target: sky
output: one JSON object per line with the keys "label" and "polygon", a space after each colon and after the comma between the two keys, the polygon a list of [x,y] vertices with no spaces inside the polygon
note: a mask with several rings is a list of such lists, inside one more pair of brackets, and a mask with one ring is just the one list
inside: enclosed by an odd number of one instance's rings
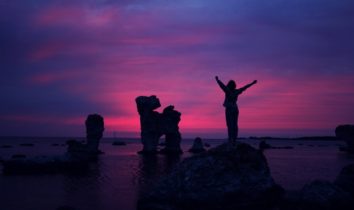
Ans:
{"label": "sky", "polygon": [[224,94],[213,79],[217,76],[226,83],[233,78],[239,88],[257,79],[258,83],[243,93],[238,99],[240,136],[277,136],[290,137],[310,135],[334,135],[334,128],[340,124],[354,124],[354,1],[350,0],[204,0],[41,0],[0,0],[0,136],[85,136],[84,122],[87,115],[93,113],[101,114],[105,120],[105,136],[138,137],[140,131],[139,116],[136,109],[135,97],[155,95],[160,99],[162,106],[158,111],[171,104],[182,113],[180,127],[182,137],[223,138],[227,136],[223,104]]}

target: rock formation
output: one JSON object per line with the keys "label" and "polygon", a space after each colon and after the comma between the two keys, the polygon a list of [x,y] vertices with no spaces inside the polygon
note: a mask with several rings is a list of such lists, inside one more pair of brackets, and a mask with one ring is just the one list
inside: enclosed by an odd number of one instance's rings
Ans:
{"label": "rock formation", "polygon": [[141,134],[141,139],[143,147],[142,153],[153,153],[157,152],[157,147],[161,136],[165,134],[166,142],[166,147],[161,151],[167,153],[181,153],[180,145],[181,137],[179,130],[178,124],[180,120],[181,113],[175,110],[173,106],[169,106],[164,109],[163,113],[159,113],[155,110],[161,106],[159,99],[155,96],[140,96],[136,98],[137,109],[140,116]]}
{"label": "rock formation", "polygon": [[206,151],[206,149],[205,149],[201,138],[199,137],[195,138],[195,139],[193,143],[193,145],[189,150],[189,152],[194,153],[200,153]]}
{"label": "rock formation", "polygon": [[334,183],[351,194],[353,197],[354,199],[354,163],[343,168],[340,173],[337,177]]}
{"label": "rock formation", "polygon": [[66,143],[68,144],[67,154],[62,155],[58,156],[38,156],[31,158],[15,158],[8,160],[3,161],[3,174],[38,174],[49,173],[72,172],[80,172],[87,171],[89,167],[88,163],[92,160],[95,160],[100,152],[98,148],[100,139],[101,140],[104,129],[104,124],[103,117],[97,114],[93,114],[88,116],[85,123],[86,127],[87,141],[83,143],[75,140],[70,140]]}
{"label": "rock formation", "polygon": [[283,192],[282,188],[275,184],[270,172],[264,155],[259,151],[246,144],[240,143],[235,146],[230,144],[224,144],[218,147],[211,149],[207,152],[188,158],[183,161],[168,175],[162,178],[155,188],[139,200],[138,205],[138,209],[142,210],[159,209],[229,209],[270,209],[279,199]]}
{"label": "rock formation", "polygon": [[343,149],[347,151],[350,153],[354,153],[354,125],[340,125],[335,128],[336,137],[345,141],[347,145],[347,147]]}
{"label": "rock formation", "polygon": [[87,116],[87,118],[85,122],[86,130],[86,143],[82,143],[78,141],[74,140],[70,140],[67,142],[68,146],[68,153],[75,158],[79,158],[83,159],[88,158],[94,158],[99,154],[101,153],[99,149],[98,150],[100,139],[102,138],[104,129],[104,121],[103,117],[97,114],[92,114]]}
{"label": "rock formation", "polygon": [[182,152],[181,147],[180,149],[181,136],[178,125],[180,121],[180,119],[181,113],[175,110],[174,111],[174,106],[169,106],[164,109],[160,119],[161,119],[160,126],[161,129],[163,134],[165,134],[165,148],[160,152],[164,152],[169,154],[173,153],[177,154]]}
{"label": "rock formation", "polygon": [[104,130],[104,121],[103,117],[97,114],[92,114],[88,116],[85,122],[86,129],[87,147],[88,151],[91,153],[99,153],[99,148],[98,150],[100,139],[102,138]]}

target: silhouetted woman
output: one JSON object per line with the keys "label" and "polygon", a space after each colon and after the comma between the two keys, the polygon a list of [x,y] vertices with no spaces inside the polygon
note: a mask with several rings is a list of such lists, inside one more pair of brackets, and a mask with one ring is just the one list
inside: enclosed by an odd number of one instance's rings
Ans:
{"label": "silhouetted woman", "polygon": [[237,103],[238,96],[244,91],[248,88],[257,83],[257,80],[255,80],[251,83],[241,88],[237,89],[236,88],[236,84],[234,80],[230,80],[226,86],[219,80],[218,76],[215,77],[215,78],[217,82],[225,94],[225,99],[223,105],[225,108],[226,121],[228,129],[228,138],[229,142],[234,143],[236,140],[238,136],[238,121],[239,111],[236,101]]}

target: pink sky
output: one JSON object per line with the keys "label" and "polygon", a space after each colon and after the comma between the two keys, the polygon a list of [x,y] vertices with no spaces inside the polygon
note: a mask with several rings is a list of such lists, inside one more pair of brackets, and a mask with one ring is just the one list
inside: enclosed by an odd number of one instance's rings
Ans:
{"label": "pink sky", "polygon": [[66,4],[55,1],[40,2],[36,4],[20,5],[11,2],[0,17],[5,24],[4,35],[0,36],[0,41],[5,47],[2,65],[4,75],[1,86],[3,99],[3,106],[0,117],[2,129],[0,135],[16,135],[57,136],[84,135],[84,118],[91,113],[99,113],[105,118],[106,136],[112,136],[114,131],[119,136],[139,136],[139,119],[134,99],[141,95],[155,95],[161,100],[162,108],[171,104],[182,113],[180,128],[183,136],[190,138],[198,136],[205,138],[226,138],[226,128],[222,104],[224,95],[213,79],[217,74],[224,83],[233,78],[240,88],[255,79],[259,82],[239,97],[240,118],[239,123],[241,136],[271,135],[276,136],[333,135],[337,124],[354,123],[354,79],[353,44],[350,37],[354,32],[352,23],[343,21],[349,19],[345,3],[323,3],[314,0],[309,6],[304,0],[298,4],[305,6],[293,8],[292,3],[265,3],[257,0],[236,2],[223,0],[218,3],[210,1],[184,0],[176,2],[140,1],[116,3],[89,3],[77,0]]}

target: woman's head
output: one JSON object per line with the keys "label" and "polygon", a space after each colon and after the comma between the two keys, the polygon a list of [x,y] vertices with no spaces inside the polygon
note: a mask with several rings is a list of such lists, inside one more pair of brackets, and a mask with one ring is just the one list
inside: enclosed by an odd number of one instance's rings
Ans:
{"label": "woman's head", "polygon": [[227,88],[231,90],[237,89],[236,88],[236,84],[234,80],[230,80],[227,85]]}

